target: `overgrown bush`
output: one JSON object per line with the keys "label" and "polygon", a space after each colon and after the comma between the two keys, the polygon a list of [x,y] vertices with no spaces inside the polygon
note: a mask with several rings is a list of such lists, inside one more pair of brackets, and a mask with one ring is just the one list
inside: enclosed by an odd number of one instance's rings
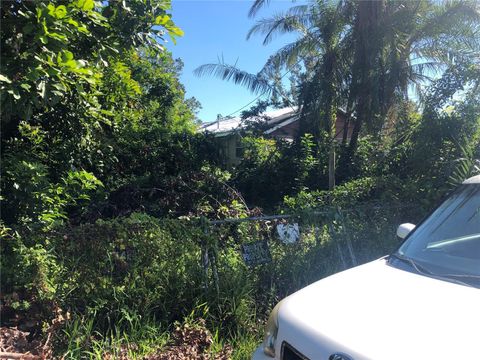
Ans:
{"label": "overgrown bush", "polygon": [[[279,140],[266,139],[261,137],[248,137],[243,138],[244,153],[242,161],[234,172],[232,181],[234,185],[242,194],[248,203],[270,210],[281,201],[285,195],[291,195],[325,180],[325,162],[319,159],[320,152],[314,145],[311,134],[307,134],[297,141],[290,143]],[[323,171],[323,176],[317,176],[319,171]]]}
{"label": "overgrown bush", "polygon": [[[115,344],[125,342],[129,334],[140,341],[150,342],[150,334],[165,332],[174,321],[180,321],[194,310],[203,309],[207,327],[222,334],[222,338],[235,343],[240,336],[248,338],[249,345],[258,342],[261,335],[260,323],[278,300],[311,283],[344,268],[379,257],[392,250],[396,244],[394,232],[399,221],[411,220],[412,210],[399,207],[371,205],[367,207],[359,205],[346,211],[324,206],[312,212],[317,199],[292,203],[289,211],[296,215],[288,222],[298,222],[301,230],[300,242],[293,244],[283,244],[276,233],[277,221],[257,221],[213,226],[199,219],[158,219],[145,214],[135,213],[130,216],[35,232],[25,230],[4,240],[2,244],[2,294],[17,293],[19,305],[10,300],[6,302],[7,307],[24,307],[24,320],[34,311],[43,311],[42,316],[38,316],[37,332],[42,330],[42,320],[48,319],[48,310],[57,307],[71,315],[71,320],[67,321],[66,336],[59,337],[58,351],[71,351],[75,354],[116,348],[106,344],[108,337]],[[270,250],[272,262],[249,267],[242,258],[241,246],[259,240],[267,240]],[[143,335],[139,334],[139,322],[157,325]],[[363,185],[366,195],[371,189],[371,183],[366,181],[346,190],[351,192]],[[128,319],[134,319],[137,323],[133,329]],[[92,342],[89,334],[94,334],[98,341]],[[339,190],[338,200],[345,195]],[[349,242],[355,258],[350,255]]]}

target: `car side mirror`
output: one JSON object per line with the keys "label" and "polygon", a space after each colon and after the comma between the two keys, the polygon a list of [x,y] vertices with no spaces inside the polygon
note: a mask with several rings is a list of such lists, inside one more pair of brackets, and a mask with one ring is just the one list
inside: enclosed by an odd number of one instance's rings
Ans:
{"label": "car side mirror", "polygon": [[397,230],[397,236],[402,239],[405,239],[410,232],[415,228],[415,225],[410,223],[404,223],[399,226]]}

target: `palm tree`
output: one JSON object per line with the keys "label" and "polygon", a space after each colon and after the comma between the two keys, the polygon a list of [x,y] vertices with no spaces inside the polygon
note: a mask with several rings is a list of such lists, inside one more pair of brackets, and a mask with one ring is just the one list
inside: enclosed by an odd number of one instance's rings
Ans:
{"label": "palm tree", "polygon": [[[318,55],[316,42],[318,41],[313,34],[307,36],[287,45],[276,52],[269,58],[263,67],[258,73],[254,74],[239,69],[236,64],[229,64],[224,62],[223,58],[216,63],[205,64],[198,67],[194,72],[197,76],[214,76],[226,81],[231,81],[237,84],[245,87],[253,93],[269,96],[277,95],[278,89],[274,82],[275,77],[278,73],[278,69],[287,68],[287,71],[284,76],[288,74],[291,67],[299,63],[299,58],[307,53],[317,58]],[[265,34],[263,44],[266,45],[276,36],[283,33],[297,32],[298,34],[302,34],[309,30],[308,23],[312,21],[309,11],[310,7],[305,5],[292,8],[284,14],[279,14],[270,19],[262,19],[251,29],[247,35],[247,40],[256,34]]]}
{"label": "palm tree", "polygon": [[479,27],[480,16],[478,3],[471,1],[458,1],[441,3],[426,0],[408,1],[381,1],[356,1],[356,14],[353,26],[353,35],[355,46],[354,59],[352,65],[352,79],[351,90],[355,105],[354,129],[350,143],[350,149],[354,153],[362,126],[366,125],[367,131],[373,134],[380,134],[382,126],[386,123],[388,114],[397,99],[408,99],[408,90],[413,87],[421,98],[421,88],[437,74],[458,59],[478,54],[480,47]]}
{"label": "palm tree", "polygon": [[[312,133],[317,141],[322,138],[320,133],[325,132],[330,136],[331,142],[329,158],[329,187],[333,188],[335,184],[334,167],[335,156],[333,142],[335,135],[336,114],[340,99],[339,95],[341,86],[345,83],[343,76],[347,68],[348,58],[344,53],[348,48],[349,33],[345,28],[343,2],[336,5],[325,3],[319,3],[316,7],[304,5],[292,7],[284,14],[280,14],[268,19],[263,19],[257,22],[248,33],[247,38],[257,34],[264,35],[263,44],[267,44],[276,36],[283,33],[295,32],[299,34],[299,39],[292,43],[285,46],[272,55],[258,74],[251,74],[243,71],[234,66],[222,62],[215,64],[205,64],[195,70],[196,75],[213,75],[247,87],[252,92],[274,96],[278,94],[278,88],[270,80],[279,68],[286,68],[288,72],[294,66],[303,61],[308,76],[300,86],[301,97],[297,100],[302,109],[301,134]],[[306,60],[310,59],[310,65]]]}
{"label": "palm tree", "polygon": [[[311,131],[316,139],[321,139],[320,134],[323,130],[328,136],[329,142],[328,146],[329,150],[328,170],[329,178],[329,189],[332,190],[335,186],[335,147],[334,140],[336,136],[336,116],[341,99],[342,87],[346,79],[345,74],[348,67],[348,52],[350,40],[350,33],[346,26],[343,2],[335,6],[320,4],[316,7],[311,9],[310,16],[311,32],[307,39],[317,39],[317,46],[320,51],[318,55],[318,60],[312,70],[313,77],[302,84],[302,89],[300,99],[302,105],[303,133]],[[311,49],[305,49],[311,53]],[[310,46],[315,45],[310,42]]]}
{"label": "palm tree", "polygon": [[[353,122],[353,130],[344,163],[348,164],[356,151],[361,130],[380,137],[394,103],[408,99],[409,89],[414,88],[421,98],[421,89],[435,74],[450,66],[459,58],[478,56],[480,45],[479,27],[480,21],[479,4],[474,1],[457,1],[442,3],[430,0],[404,1],[370,0],[342,0],[336,3],[325,0],[319,0],[309,5],[294,6],[283,14],[259,20],[248,33],[247,37],[258,34],[264,35],[263,43],[267,44],[276,36],[286,33],[297,33],[298,39],[275,52],[257,74],[250,74],[223,63],[203,65],[196,70],[197,75],[212,74],[245,86],[253,92],[269,95],[275,94],[276,89],[270,80],[273,73],[283,68],[288,70],[302,62],[305,72],[298,101],[302,106],[302,132],[312,132],[318,140],[320,130],[326,130],[331,136],[337,106],[345,107],[347,115],[345,129]],[[269,0],[255,0],[249,15],[254,16],[262,6],[268,4]],[[347,132],[344,131],[343,143],[347,145]],[[330,159],[330,174],[333,173]]]}

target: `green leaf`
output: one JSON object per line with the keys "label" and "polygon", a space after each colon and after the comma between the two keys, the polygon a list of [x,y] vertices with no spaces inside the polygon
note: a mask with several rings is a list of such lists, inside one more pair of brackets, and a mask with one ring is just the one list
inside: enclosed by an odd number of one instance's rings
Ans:
{"label": "green leaf", "polygon": [[76,21],[70,18],[67,20],[68,23],[76,27],[80,26],[78,25],[80,24]]}
{"label": "green leaf", "polygon": [[14,97],[15,100],[19,100],[21,96],[20,95],[16,90],[11,89],[6,92],[10,94]]}
{"label": "green leaf", "polygon": [[55,16],[55,6],[52,4],[48,4],[47,8],[48,10],[48,14],[53,17]]}
{"label": "green leaf", "polygon": [[170,20],[170,16],[165,14],[163,15],[157,16],[155,20],[155,24],[158,25],[165,25]]}
{"label": "green leaf", "polygon": [[77,69],[78,67],[78,63],[74,60],[70,60],[66,62],[61,65],[68,67],[72,69]]}
{"label": "green leaf", "polygon": [[0,75],[0,82],[12,83],[12,81],[5,76],[1,74]]}
{"label": "green leaf", "polygon": [[170,34],[174,34],[176,36],[184,36],[184,31],[179,28],[175,26],[171,27],[169,27],[168,30]]}
{"label": "green leaf", "polygon": [[42,16],[42,10],[39,8],[36,9],[37,21],[41,21],[40,20]]}
{"label": "green leaf", "polygon": [[65,35],[53,32],[50,32],[48,35],[49,37],[54,38],[58,40],[63,40],[63,41],[67,40],[67,37]]}
{"label": "green leaf", "polygon": [[55,102],[59,100],[63,95],[64,97],[64,93],[60,91],[54,90],[50,92],[54,95],[55,95],[52,100]]}
{"label": "green leaf", "polygon": [[28,91],[31,89],[31,85],[27,83],[24,83],[20,84],[20,87],[25,90]]}
{"label": "green leaf", "polygon": [[80,26],[77,29],[80,33],[87,34],[87,35],[91,33],[90,32],[86,26],[84,25]]}
{"label": "green leaf", "polygon": [[93,10],[94,6],[94,1],[92,0],[78,0],[77,3],[77,7],[78,7],[85,11],[89,11]]}
{"label": "green leaf", "polygon": [[57,63],[60,65],[66,65],[66,64],[74,59],[74,57],[73,53],[67,50],[63,50],[57,54]]}
{"label": "green leaf", "polygon": [[54,83],[52,86],[58,90],[63,92],[67,91],[67,89],[65,85],[63,83],[59,82],[58,83]]}
{"label": "green leaf", "polygon": [[65,6],[63,5],[59,5],[61,6],[56,7],[55,12],[55,16],[57,19],[61,19],[65,17],[67,13],[67,10]]}
{"label": "green leaf", "polygon": [[[61,71],[56,68],[52,67],[49,67],[46,71],[47,77],[54,76],[58,76],[60,72]],[[35,80],[37,78],[28,78],[31,80]]]}

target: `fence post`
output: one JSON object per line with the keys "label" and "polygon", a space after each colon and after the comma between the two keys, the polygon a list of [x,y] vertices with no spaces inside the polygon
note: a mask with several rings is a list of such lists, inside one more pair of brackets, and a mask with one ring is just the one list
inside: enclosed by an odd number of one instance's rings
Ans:
{"label": "fence post", "polygon": [[209,283],[208,269],[210,264],[209,251],[209,243],[208,238],[210,223],[206,218],[202,217],[200,219],[200,226],[203,230],[204,236],[201,242],[201,264],[203,269],[204,285],[204,289],[206,294],[208,293]]}
{"label": "fence post", "polygon": [[208,289],[208,272],[209,262],[208,249],[206,244],[205,242],[202,244],[201,253],[202,264],[204,276],[204,288],[206,292]]}
{"label": "fence post", "polygon": [[203,241],[202,252],[202,262],[204,273],[204,283],[205,291],[208,291],[209,284],[208,267],[211,266],[215,288],[216,289],[217,297],[219,297],[219,281],[217,261],[217,249],[211,249],[211,245],[208,238],[209,232],[209,225],[205,224],[204,232],[205,236],[205,240]]}
{"label": "fence post", "polygon": [[346,239],[347,247],[350,257],[353,266],[356,266],[357,264],[356,256],[355,256],[351,240],[350,233],[348,232],[346,223],[345,218],[341,209],[339,207],[337,210],[340,220],[342,224],[343,233],[344,233]]}
{"label": "fence post", "polygon": [[328,225],[329,229],[330,235],[335,244],[341,260],[343,267],[343,269],[346,269],[347,267],[346,261],[341,248],[340,244],[336,235],[332,224],[331,223]]}
{"label": "fence post", "polygon": [[212,273],[213,271],[215,290],[216,288],[217,299],[218,299],[220,294],[219,287],[219,278],[218,274],[217,257],[217,251],[216,248],[212,255]]}

